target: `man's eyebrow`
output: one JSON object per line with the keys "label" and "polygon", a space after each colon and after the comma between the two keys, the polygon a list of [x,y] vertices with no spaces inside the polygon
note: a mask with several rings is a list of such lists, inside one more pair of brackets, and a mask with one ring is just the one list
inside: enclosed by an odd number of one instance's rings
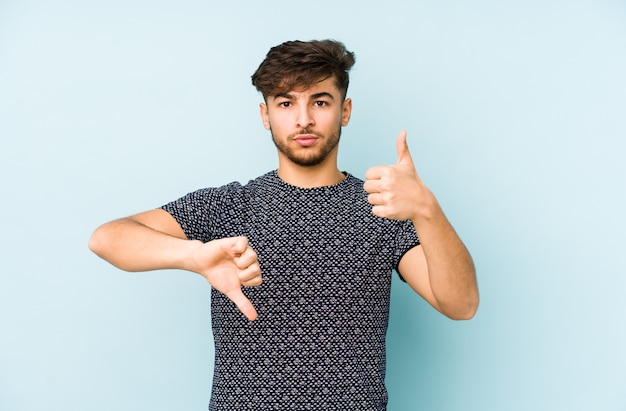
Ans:
{"label": "man's eyebrow", "polygon": [[282,94],[278,94],[273,97],[274,99],[283,98],[290,100],[296,99],[295,98],[292,94],[286,93],[280,93]]}
{"label": "man's eyebrow", "polygon": [[[310,96],[310,99],[313,100],[325,97],[334,100],[334,96],[331,93],[327,92],[320,92]],[[289,100],[294,100],[295,96],[291,94],[287,93],[281,93],[274,96],[273,99],[277,99],[282,98]]]}
{"label": "man's eyebrow", "polygon": [[331,93],[327,92],[319,92],[321,93],[317,93],[311,96],[311,99],[318,99],[324,97],[331,98],[329,99],[334,100],[334,96]]}

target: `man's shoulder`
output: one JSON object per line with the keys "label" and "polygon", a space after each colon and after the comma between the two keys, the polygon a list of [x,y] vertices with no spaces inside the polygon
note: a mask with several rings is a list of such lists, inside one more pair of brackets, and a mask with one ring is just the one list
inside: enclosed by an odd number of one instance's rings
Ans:
{"label": "man's shoulder", "polygon": [[336,185],[327,187],[320,187],[316,189],[301,189],[295,186],[291,186],[280,179],[275,169],[248,181],[247,183],[243,184],[238,181],[234,181],[220,186],[200,189],[195,192],[197,196],[204,197],[227,197],[276,195],[290,193],[294,191],[310,191],[314,193],[321,189],[328,189],[343,196],[353,196],[351,195],[363,196],[365,192],[363,188],[364,181],[345,171],[346,178]]}
{"label": "man's shoulder", "polygon": [[220,185],[206,187],[198,189],[191,193],[196,193],[197,195],[204,196],[218,194],[231,194],[239,192],[243,192],[256,189],[255,188],[264,186],[273,181],[272,175],[273,177],[274,172],[269,172],[250,180],[244,184],[239,181],[233,181]]}
{"label": "man's shoulder", "polygon": [[363,184],[364,184],[364,180],[361,179],[348,172],[345,171],[343,172],[346,176],[345,180],[347,184],[358,187],[358,188],[362,188]]}

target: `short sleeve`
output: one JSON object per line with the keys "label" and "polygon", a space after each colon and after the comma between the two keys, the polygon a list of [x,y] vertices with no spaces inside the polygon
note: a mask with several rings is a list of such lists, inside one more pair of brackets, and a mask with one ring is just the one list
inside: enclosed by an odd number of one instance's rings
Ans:
{"label": "short sleeve", "polygon": [[[410,220],[406,220],[401,222],[401,223],[396,236],[396,246],[394,252],[394,269],[397,271],[401,259],[409,250],[421,244],[420,243],[418,236],[411,221]],[[402,279],[401,274],[400,277]]]}
{"label": "short sleeve", "polygon": [[161,207],[164,210],[171,214],[175,220],[179,223],[188,239],[206,242],[211,241],[211,234],[213,230],[213,215],[218,208],[219,194],[217,189],[213,188],[206,188],[190,193]]}

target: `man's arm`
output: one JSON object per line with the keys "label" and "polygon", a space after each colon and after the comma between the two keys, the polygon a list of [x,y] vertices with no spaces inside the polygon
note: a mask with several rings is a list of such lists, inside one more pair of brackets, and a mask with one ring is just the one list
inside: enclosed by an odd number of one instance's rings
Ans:
{"label": "man's arm", "polygon": [[241,290],[241,286],[257,286],[261,284],[262,279],[256,253],[249,245],[246,237],[230,237],[204,243],[196,240],[188,240],[178,222],[168,213],[160,208],[110,222],[98,227],[89,240],[89,248],[99,256],[117,267],[126,271],[145,271],[161,269],[181,269],[197,273],[205,277],[212,286],[223,293],[236,304],[242,313],[251,320],[257,319],[257,312]]}
{"label": "man's arm", "polygon": [[420,239],[421,245],[410,250],[404,255],[399,264],[398,270],[410,286],[436,309],[452,319],[469,319],[474,316],[479,304],[479,297],[474,265],[469,253],[449,222],[434,196],[418,177],[406,143],[406,132],[401,132],[397,139],[398,163],[392,166],[370,168],[366,174],[365,190],[369,193],[368,200],[373,206],[373,213],[381,217],[403,220],[411,220]]}
{"label": "man's arm", "polygon": [[406,253],[401,260],[398,269],[405,280],[412,288],[440,312],[452,319],[461,320],[471,319],[475,314],[478,307],[479,297],[474,266],[470,254],[447,221],[439,224],[432,222],[432,226],[424,229],[425,223],[416,228],[420,234],[421,245],[413,248]]}

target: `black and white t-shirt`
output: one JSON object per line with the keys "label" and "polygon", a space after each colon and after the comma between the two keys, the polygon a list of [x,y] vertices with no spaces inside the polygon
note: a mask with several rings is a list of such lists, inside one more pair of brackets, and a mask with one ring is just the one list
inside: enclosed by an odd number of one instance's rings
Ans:
{"label": "black and white t-shirt", "polygon": [[411,222],[380,218],[373,215],[362,181],[349,174],[337,185],[312,188],[301,188],[286,184],[274,170],[244,185],[237,183],[197,191],[162,207],[178,221],[189,239],[206,241],[233,236],[247,236],[251,247],[257,252],[264,283],[258,287],[244,287],[243,291],[257,309],[258,319],[251,323],[237,309],[235,305],[218,291],[212,290],[211,312],[215,346],[215,369],[209,410],[384,410],[388,401],[384,383],[386,362],[385,339],[388,322],[391,275],[404,253],[420,243]]}

